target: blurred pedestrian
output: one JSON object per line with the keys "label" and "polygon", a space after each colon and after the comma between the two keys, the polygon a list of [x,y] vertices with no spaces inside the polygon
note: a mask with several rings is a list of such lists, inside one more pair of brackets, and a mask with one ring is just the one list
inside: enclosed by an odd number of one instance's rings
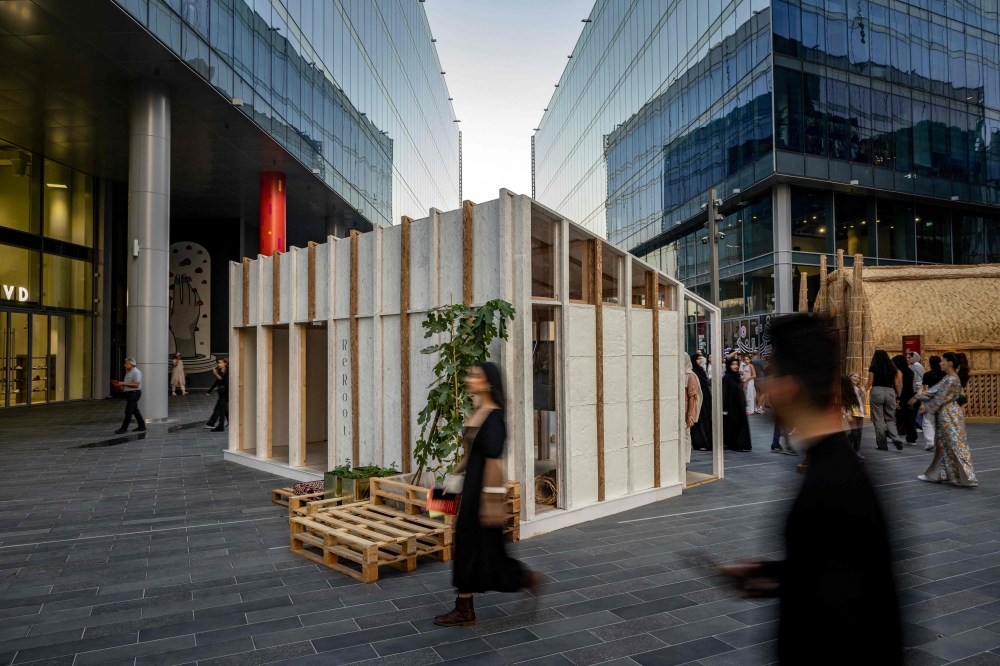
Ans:
{"label": "blurred pedestrian", "polygon": [[759,351],[754,351],[751,358],[751,363],[754,370],[754,379],[753,379],[755,398],[755,413],[760,414],[764,413],[764,406],[766,399],[766,394],[762,389],[766,366],[764,360],[762,359]]}
{"label": "blurred pedestrian", "polygon": [[[791,429],[783,428],[777,419],[775,419],[774,425],[773,436],[771,446],[771,452],[780,453],[788,455],[798,455],[791,445],[790,440]],[[780,441],[783,436],[785,440],[785,444],[783,447]]]}
{"label": "blurred pedestrian", "polygon": [[821,323],[803,313],[774,318],[771,325],[772,357],[766,385],[772,409],[783,425],[796,428],[801,445],[808,447],[809,466],[784,531],[786,560],[723,565],[719,571],[736,577],[745,591],[753,596],[779,596],[778,663],[782,666],[839,666],[856,663],[898,666],[902,664],[902,637],[887,528],[876,494],[845,438],[833,391],[837,367],[836,340]]}
{"label": "blurred pedestrian", "polygon": [[861,458],[860,450],[863,422],[863,410],[861,398],[851,375],[844,375],[841,379],[841,392],[840,403],[845,432],[855,453]]}
{"label": "blurred pedestrian", "polygon": [[887,439],[891,439],[897,450],[903,450],[903,445],[897,430],[895,413],[898,393],[902,390],[902,374],[891,361],[884,350],[876,350],[870,363],[867,383],[865,387],[870,396],[871,417],[875,430],[877,450],[888,450]]}
{"label": "blurred pedestrian", "polygon": [[723,442],[726,449],[743,452],[751,450],[751,442],[748,417],[746,410],[747,400],[743,389],[744,381],[740,371],[740,360],[736,357],[732,357],[727,362],[727,367],[723,382]]}
{"label": "blurred pedestrian", "polygon": [[225,426],[228,422],[228,358],[219,358],[216,366],[212,371],[216,379],[208,391],[209,396],[215,389],[217,398],[216,404],[212,414],[206,426],[214,432],[221,432],[225,430]]}
{"label": "blurred pedestrian", "polygon": [[485,362],[470,369],[466,377],[466,386],[473,395],[476,405],[475,411],[467,418],[464,431],[465,457],[454,469],[454,474],[464,474],[462,497],[454,534],[453,584],[458,590],[455,608],[448,613],[434,617],[435,624],[448,627],[474,625],[476,621],[472,594],[490,591],[515,592],[525,587],[534,588],[537,584],[538,577],[506,554],[503,535],[505,490],[501,458],[507,438],[504,411],[505,402],[500,371],[494,363]]}
{"label": "blurred pedestrian", "polygon": [[172,363],[172,368],[170,384],[172,395],[176,395],[176,391],[179,387],[181,391],[181,395],[187,395],[186,388],[186,379],[183,361],[180,353],[175,353]]}
{"label": "blurred pedestrian", "polygon": [[[945,377],[945,373],[941,370],[940,366],[941,356],[933,355],[928,358],[930,369],[926,371],[923,377],[922,386],[922,393],[927,393]],[[928,413],[926,405],[921,404],[919,412],[922,416],[922,429],[925,440],[925,450],[930,451],[934,450],[935,432],[935,414]]]}
{"label": "blurred pedestrian", "polygon": [[912,403],[921,402],[926,406],[927,412],[936,418],[935,437],[935,454],[931,464],[918,479],[935,483],[945,481],[957,486],[972,487],[979,485],[972,463],[968,445],[963,411],[958,404],[958,399],[968,381],[969,370],[957,353],[947,352],[941,357],[940,368],[946,374],[929,393],[917,394],[910,399]]}
{"label": "blurred pedestrian", "polygon": [[712,376],[712,356],[710,352],[705,357],[704,369],[710,383],[711,382]]}
{"label": "blurred pedestrian", "polygon": [[917,439],[916,425],[915,421],[916,413],[910,402],[914,395],[914,374],[903,355],[896,355],[891,360],[902,375],[896,415],[897,429],[900,435],[905,435],[906,443],[911,444],[916,443]]}
{"label": "blurred pedestrian", "polygon": [[697,421],[693,424],[690,430],[692,448],[701,451],[711,451],[713,447],[713,435],[712,410],[713,398],[709,378],[702,364],[705,362],[705,357],[701,356],[700,352],[695,352],[689,357],[692,362],[693,371],[699,382],[702,396],[702,400]]}
{"label": "blurred pedestrian", "polygon": [[755,391],[754,381],[756,373],[749,354],[744,354],[740,361],[739,369],[744,392],[746,416],[754,415],[756,409],[755,400],[756,396]]}
{"label": "blurred pedestrian", "polygon": [[921,392],[921,387],[925,373],[925,369],[921,362],[921,357],[919,353],[910,350],[906,355],[906,360],[910,369],[912,370],[914,376],[913,383],[914,392],[918,393]]}

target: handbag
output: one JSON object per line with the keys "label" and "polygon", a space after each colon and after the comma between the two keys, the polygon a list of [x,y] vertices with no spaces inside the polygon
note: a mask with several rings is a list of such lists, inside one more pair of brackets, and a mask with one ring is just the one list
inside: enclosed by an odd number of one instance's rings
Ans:
{"label": "handbag", "polygon": [[428,511],[434,518],[434,514],[457,515],[460,505],[461,495],[464,483],[464,474],[449,474],[445,479],[442,487],[434,487],[428,496],[427,505]]}
{"label": "handbag", "polygon": [[486,458],[483,474],[483,486],[480,504],[480,523],[485,527],[499,527],[503,525],[507,518],[505,510],[506,494],[506,486],[504,480],[501,458]]}

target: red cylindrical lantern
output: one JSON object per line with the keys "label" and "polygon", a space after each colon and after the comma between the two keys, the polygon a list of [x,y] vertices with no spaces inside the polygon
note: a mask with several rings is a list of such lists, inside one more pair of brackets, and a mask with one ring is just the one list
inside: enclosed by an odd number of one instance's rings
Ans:
{"label": "red cylindrical lantern", "polygon": [[267,256],[272,255],[274,251],[282,252],[286,250],[285,244],[286,238],[286,197],[285,174],[277,172],[260,172],[260,254]]}

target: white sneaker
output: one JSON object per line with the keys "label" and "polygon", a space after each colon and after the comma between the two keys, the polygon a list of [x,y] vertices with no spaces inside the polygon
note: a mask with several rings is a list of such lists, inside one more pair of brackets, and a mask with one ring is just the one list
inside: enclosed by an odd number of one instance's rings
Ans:
{"label": "white sneaker", "polygon": [[930,451],[934,450],[934,445],[932,444],[926,444],[924,448],[925,451]]}
{"label": "white sneaker", "polygon": [[939,481],[930,479],[926,475],[922,475],[917,476],[918,480],[934,483],[939,483]]}

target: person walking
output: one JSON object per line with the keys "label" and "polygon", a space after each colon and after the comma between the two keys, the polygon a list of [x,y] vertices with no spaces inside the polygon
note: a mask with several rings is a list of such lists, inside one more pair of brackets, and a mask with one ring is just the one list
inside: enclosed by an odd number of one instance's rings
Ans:
{"label": "person walking", "polygon": [[699,382],[702,398],[698,418],[690,430],[692,448],[701,451],[709,451],[713,450],[712,394],[710,380],[704,368],[705,358],[700,351],[690,354],[693,371]]}
{"label": "person walking", "polygon": [[[858,403],[860,414],[857,426],[859,430],[857,435],[857,439],[859,446],[863,435],[863,430],[864,418],[868,416],[867,397],[860,373],[856,372],[852,372],[849,376],[851,380],[856,395],[858,399]],[[863,460],[865,458],[859,454],[859,458]]]}
{"label": "person walking", "polygon": [[[941,370],[940,365],[941,357],[936,355],[931,355],[928,360],[931,369],[926,371],[923,377],[922,384],[922,392],[926,393],[930,391],[945,377],[945,373]],[[920,405],[919,412],[922,416],[922,429],[925,440],[925,450],[930,451],[934,450],[935,433],[935,416],[927,412],[926,405]]]}
{"label": "person walking", "polygon": [[691,430],[697,422],[701,411],[703,397],[700,382],[694,371],[690,356],[684,354],[683,358],[685,377],[685,419],[686,427],[684,431],[684,441],[682,445],[685,453],[685,463],[689,463],[691,458],[692,441]]}
{"label": "person walking", "polygon": [[454,534],[453,584],[458,590],[455,609],[434,619],[435,624],[448,627],[474,625],[476,621],[472,594],[490,591],[515,592],[526,587],[530,589],[537,585],[538,577],[506,554],[502,529],[505,517],[504,508],[506,493],[504,486],[501,459],[507,437],[504,414],[504,395],[500,370],[494,363],[485,362],[470,369],[465,380],[467,389],[472,393],[477,406],[467,420],[464,432],[465,456],[452,473],[464,475],[462,496]]}
{"label": "person walking", "polygon": [[854,378],[858,373],[851,375],[846,375],[841,378],[841,389],[840,401],[842,417],[845,431],[855,453],[861,460],[860,450],[863,422],[863,399],[856,386]]}
{"label": "person walking", "polygon": [[913,388],[915,393],[920,393],[923,380],[926,371],[921,362],[921,356],[918,352],[909,351],[906,355],[906,360],[914,376],[913,383]]}
{"label": "person walking", "polygon": [[763,389],[763,381],[765,377],[766,367],[765,361],[762,359],[759,351],[755,351],[752,356],[751,361],[755,372],[754,381],[755,402],[756,408],[755,410],[757,414],[763,414],[766,400],[766,393]]}
{"label": "person walking", "polygon": [[897,430],[895,414],[897,395],[902,389],[902,374],[893,364],[884,350],[876,350],[869,367],[868,379],[865,388],[869,392],[870,398],[871,418],[874,425],[876,437],[876,446],[878,450],[888,450],[887,439],[891,439],[897,450],[903,450],[903,445]]}
{"label": "person walking", "polygon": [[206,394],[211,395],[212,391],[216,389],[217,401],[210,419],[206,424],[206,428],[210,428],[213,432],[223,432],[228,421],[228,358],[220,358],[212,372],[216,379]]}
{"label": "person walking", "polygon": [[736,357],[732,357],[727,363],[727,368],[723,381],[723,442],[726,449],[743,452],[752,450],[747,409],[748,402],[743,389],[744,385],[744,380],[740,372],[740,360]]}
{"label": "person walking", "polygon": [[745,399],[745,408],[747,416],[754,415],[756,408],[756,398],[754,382],[756,375],[756,371],[751,361],[751,355],[747,354],[742,357],[739,367]]}
{"label": "person walking", "polygon": [[[775,453],[780,453],[788,455],[798,455],[791,445],[790,440],[791,430],[782,427],[779,421],[775,418],[773,436],[771,446],[771,451]],[[783,436],[786,444],[782,446],[780,441]]]}
{"label": "person walking", "polygon": [[781,666],[841,666],[855,663],[901,666],[903,662],[902,627],[892,568],[892,557],[886,522],[875,491],[845,437],[834,394],[837,365],[836,340],[822,323],[803,313],[776,317],[771,324],[772,356],[766,386],[773,412],[785,427],[794,427],[803,446],[808,447],[809,466],[785,524],[785,560],[748,562],[718,566],[720,573],[734,577],[748,595],[779,597],[777,659]]}
{"label": "person walking", "polygon": [[175,353],[172,363],[172,368],[170,384],[171,390],[171,395],[175,395],[178,388],[181,390],[181,395],[187,395],[186,386],[186,376],[183,361],[180,353]]}
{"label": "person walking", "polygon": [[710,383],[712,376],[712,356],[709,352],[705,357],[704,369]]}
{"label": "person walking", "polygon": [[120,429],[116,430],[116,434],[126,433],[134,415],[137,425],[133,432],[146,432],[146,424],[137,404],[141,397],[142,373],[136,366],[134,358],[125,358],[124,366],[126,373],[122,381],[115,384],[125,393],[126,403],[124,420]]}
{"label": "person walking", "polygon": [[957,401],[968,381],[969,369],[957,353],[947,352],[941,357],[940,368],[945,374],[932,391],[915,395],[911,399],[912,403],[921,402],[926,407],[926,411],[936,419],[935,434],[935,455],[929,467],[918,479],[936,483],[946,481],[956,486],[975,487],[978,483],[967,444],[967,436],[963,412]]}
{"label": "person walking", "polygon": [[910,405],[910,401],[914,395],[914,374],[903,355],[896,355],[891,360],[902,375],[899,395],[898,395],[896,416],[897,422],[897,429],[900,435],[905,435],[906,442],[911,445],[917,442],[917,436],[915,418],[917,413]]}

